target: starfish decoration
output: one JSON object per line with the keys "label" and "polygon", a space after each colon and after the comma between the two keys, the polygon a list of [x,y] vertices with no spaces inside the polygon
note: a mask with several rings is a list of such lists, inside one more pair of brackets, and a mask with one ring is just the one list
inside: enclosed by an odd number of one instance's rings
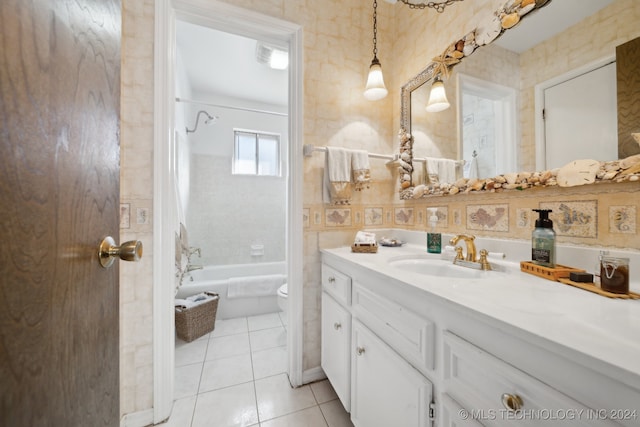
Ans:
{"label": "starfish decoration", "polygon": [[432,59],[435,65],[434,68],[433,75],[436,76],[439,74],[444,78],[448,78],[450,74],[450,67],[460,62],[460,59],[455,58],[447,56],[448,50],[441,55]]}

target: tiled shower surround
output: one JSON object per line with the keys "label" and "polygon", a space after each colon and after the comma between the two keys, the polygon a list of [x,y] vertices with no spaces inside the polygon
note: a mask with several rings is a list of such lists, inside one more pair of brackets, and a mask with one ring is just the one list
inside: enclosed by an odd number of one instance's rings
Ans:
{"label": "tiled shower surround", "polygon": [[[231,4],[301,24],[304,30],[304,140],[297,143],[362,148],[374,153],[391,154],[397,152],[399,120],[400,86],[422,69],[452,41],[472,30],[488,14],[503,4],[505,0],[475,0],[452,5],[441,17],[432,11],[415,11],[400,4],[392,5],[383,1],[378,4],[378,56],[383,66],[389,97],[377,102],[366,101],[361,94],[371,57],[371,3],[363,0],[330,1],[300,0],[228,0]],[[304,244],[304,369],[312,369],[320,365],[320,248],[351,244],[357,229],[374,227],[425,229],[426,207],[438,207],[439,225],[446,233],[469,232],[477,235],[529,240],[531,230],[531,209],[550,203],[569,214],[568,218],[590,218],[580,230],[572,224],[558,236],[558,242],[640,249],[637,230],[639,195],[637,183],[594,185],[569,189],[553,188],[429,198],[415,201],[399,201],[396,165],[386,165],[384,160],[371,159],[373,188],[358,193],[350,206],[336,208],[323,204],[321,187],[324,155],[316,152],[312,158],[304,158]],[[149,410],[153,406],[152,343],[153,297],[152,293],[153,197],[153,61],[154,0],[123,0],[121,188],[122,203],[129,203],[131,213],[140,207],[149,209],[149,223],[139,225],[133,216],[129,228],[121,230],[121,240],[136,238],[145,243],[145,257],[140,264],[121,269],[121,413],[126,414]],[[553,41],[555,50],[586,55],[586,62],[602,57],[603,51],[590,48],[596,35],[605,40],[608,50],[623,40],[640,36],[640,3],[635,0],[618,0],[587,23],[589,27],[573,29],[571,37]],[[534,161],[532,124],[524,124],[520,159],[522,164]],[[558,73],[573,67],[574,54],[558,64]],[[524,95],[525,106],[532,102],[532,90]]]}

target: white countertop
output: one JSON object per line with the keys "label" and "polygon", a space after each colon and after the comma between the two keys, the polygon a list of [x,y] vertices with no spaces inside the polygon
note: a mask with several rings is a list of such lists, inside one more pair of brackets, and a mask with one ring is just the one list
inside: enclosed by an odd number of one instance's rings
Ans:
{"label": "white countertop", "polygon": [[400,256],[421,256],[442,259],[441,255],[427,254],[423,245],[406,244],[401,247],[379,247],[378,253],[353,253],[350,247],[322,250],[326,261],[336,257],[384,276],[393,278],[435,296],[529,333],[534,336],[574,351],[600,362],[608,374],[640,389],[640,300],[612,299],[567,285],[540,278],[520,271],[519,262],[489,261],[503,271],[481,272],[487,278],[469,279],[442,278],[403,270],[389,265],[389,261]]}

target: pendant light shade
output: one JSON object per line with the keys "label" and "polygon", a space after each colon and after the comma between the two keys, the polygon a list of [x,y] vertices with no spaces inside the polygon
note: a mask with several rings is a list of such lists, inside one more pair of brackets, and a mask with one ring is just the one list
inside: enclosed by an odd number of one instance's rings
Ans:
{"label": "pendant light shade", "polygon": [[426,112],[439,112],[444,110],[450,107],[450,104],[446,96],[445,88],[440,76],[436,76],[433,82],[429,98],[426,108]]}
{"label": "pendant light shade", "polygon": [[388,92],[385,86],[382,72],[382,68],[377,56],[377,0],[373,0],[373,59],[370,66],[364,95],[367,100],[374,101],[382,99],[386,96]]}
{"label": "pendant light shade", "polygon": [[382,99],[386,96],[388,92],[385,86],[382,71],[381,64],[375,56],[370,66],[370,67],[365,90],[364,95],[367,100],[373,101]]}

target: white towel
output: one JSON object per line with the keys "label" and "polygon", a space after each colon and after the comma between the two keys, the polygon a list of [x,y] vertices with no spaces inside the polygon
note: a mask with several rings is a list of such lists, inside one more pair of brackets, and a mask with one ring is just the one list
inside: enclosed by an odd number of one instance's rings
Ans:
{"label": "white towel", "polygon": [[369,156],[367,151],[363,150],[351,150],[351,162],[352,176],[355,190],[360,191],[366,188],[369,188],[371,179],[370,174]]}
{"label": "white towel", "polygon": [[323,196],[325,203],[336,205],[350,204],[351,196],[351,153],[343,148],[335,147],[327,147],[327,152],[325,157],[324,180],[324,187]]}
{"label": "white towel", "polygon": [[228,287],[227,296],[229,299],[246,297],[267,296],[275,296],[279,287],[285,283],[285,275],[279,274],[274,275],[252,276],[230,278]]}
{"label": "white towel", "polygon": [[458,162],[454,160],[441,158],[431,158],[427,157],[426,160],[427,174],[429,183],[434,184],[452,184],[457,180],[456,175],[456,169]]}
{"label": "white towel", "polygon": [[467,162],[465,160],[464,167],[464,172],[463,176],[468,179],[479,179],[479,175],[477,159],[476,157],[473,157],[471,161]]}
{"label": "white towel", "polygon": [[179,307],[183,307],[186,309],[199,305],[212,300],[219,297],[205,294],[207,293],[201,293],[187,297],[184,299],[174,299],[174,306]]}

